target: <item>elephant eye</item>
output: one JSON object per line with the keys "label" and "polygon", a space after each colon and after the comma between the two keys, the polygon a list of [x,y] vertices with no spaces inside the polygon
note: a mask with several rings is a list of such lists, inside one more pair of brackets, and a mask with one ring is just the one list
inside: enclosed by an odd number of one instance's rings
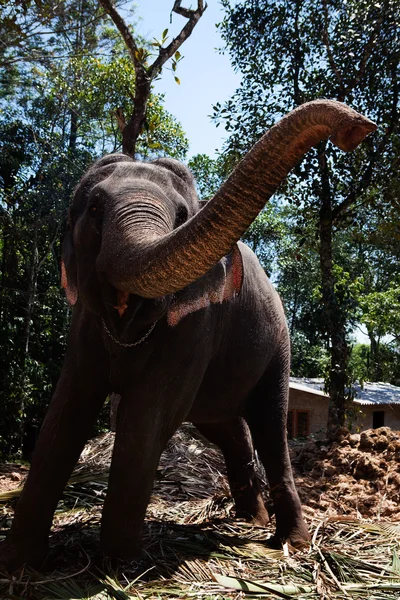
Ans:
{"label": "elephant eye", "polygon": [[102,205],[97,203],[92,203],[94,204],[89,205],[88,210],[91,217],[95,218],[100,218],[102,217],[103,209]]}

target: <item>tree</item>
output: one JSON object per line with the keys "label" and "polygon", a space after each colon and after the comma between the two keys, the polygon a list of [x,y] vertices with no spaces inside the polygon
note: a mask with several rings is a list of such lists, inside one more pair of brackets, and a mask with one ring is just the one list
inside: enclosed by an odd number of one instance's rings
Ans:
{"label": "tree", "polygon": [[220,156],[214,159],[205,154],[200,154],[193,157],[189,160],[188,165],[195,177],[198,193],[201,200],[206,201],[212,198],[222,184],[226,177],[224,157]]}
{"label": "tree", "polygon": [[[26,13],[15,12],[18,27],[16,36],[9,39],[13,44],[2,55],[5,63],[14,65],[14,76],[0,102],[0,337],[2,348],[0,359],[0,453],[10,454],[32,445],[58,374],[64,352],[70,313],[60,286],[60,240],[67,211],[75,185],[90,164],[104,152],[120,150],[121,134],[111,113],[117,106],[130,107],[135,88],[135,72],[123,45],[104,25],[103,14],[94,0],[65,0],[47,14],[45,2],[26,4]],[[183,159],[189,145],[180,125],[164,108],[161,96],[149,95],[147,125],[138,140],[137,150],[144,156],[170,155]],[[29,39],[34,27],[40,32],[35,40],[36,53],[18,52],[19,40]],[[19,2],[10,4],[9,11],[17,10]],[[109,51],[103,56],[99,49],[106,46]]]}
{"label": "tree", "polygon": [[310,152],[289,178],[284,190],[287,200],[298,207],[300,221],[307,221],[311,216],[316,224],[320,270],[321,301],[324,311],[324,334],[329,344],[330,364],[327,386],[331,397],[330,424],[336,426],[344,423],[349,374],[349,308],[353,304],[338,291],[344,289],[341,282],[353,276],[337,266],[336,235],[352,221],[360,207],[375,209],[388,202],[391,195],[389,182],[396,177],[399,141],[399,93],[398,74],[399,58],[396,31],[400,10],[399,4],[390,0],[379,2],[349,0],[345,3],[334,0],[304,0],[248,2],[243,0],[232,5],[224,0],[225,17],[220,27],[234,67],[244,73],[241,86],[226,104],[215,106],[215,120],[222,122],[231,133],[226,149],[236,157],[246,151],[265,129],[284,113],[307,100],[329,97],[344,101],[376,121],[379,126],[378,134],[369,137],[362,147],[350,155],[342,155],[327,141]]}
{"label": "tree", "polygon": [[[153,63],[149,65],[148,60],[151,54],[147,46],[140,47],[134,37],[131,31],[119,13],[111,0],[100,0],[101,4],[109,15],[118,29],[127,48],[135,71],[135,89],[132,113],[127,123],[122,109],[117,108],[116,114],[123,138],[123,152],[129,155],[134,155],[137,140],[142,131],[146,121],[146,113],[153,81],[159,76],[165,63],[173,57],[172,68],[176,71],[176,66],[181,57],[179,50],[184,41],[188,38],[207,7],[202,0],[198,0],[196,10],[181,8],[181,0],[175,0],[172,11],[185,17],[188,21],[181,31],[167,46],[163,47],[167,40],[168,29],[164,30],[160,41],[156,40],[151,44],[158,49],[158,54]],[[179,84],[179,79],[175,76],[176,80]]]}

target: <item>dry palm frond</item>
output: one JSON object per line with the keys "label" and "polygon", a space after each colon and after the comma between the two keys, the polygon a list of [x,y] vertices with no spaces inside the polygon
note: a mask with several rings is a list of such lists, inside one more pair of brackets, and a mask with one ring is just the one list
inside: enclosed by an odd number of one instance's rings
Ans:
{"label": "dry palm frond", "polygon": [[[172,439],[161,459],[146,517],[143,539],[143,557],[140,562],[121,563],[111,568],[98,553],[97,544],[101,507],[106,492],[108,473],[114,439],[113,434],[106,434],[88,444],[58,506],[53,537],[52,566],[56,571],[48,579],[25,571],[20,580],[0,582],[0,599],[12,588],[13,597],[33,600],[73,598],[103,600],[136,598],[140,600],[201,598],[211,600],[249,597],[325,600],[344,599],[393,600],[400,597],[400,523],[359,521],[353,517],[328,516],[320,511],[306,512],[313,538],[310,548],[301,552],[272,550],[264,542],[273,531],[273,524],[266,529],[233,519],[233,507],[221,454],[216,448],[206,446],[190,426],[185,426]],[[88,555],[92,561],[90,571],[86,568]]]}

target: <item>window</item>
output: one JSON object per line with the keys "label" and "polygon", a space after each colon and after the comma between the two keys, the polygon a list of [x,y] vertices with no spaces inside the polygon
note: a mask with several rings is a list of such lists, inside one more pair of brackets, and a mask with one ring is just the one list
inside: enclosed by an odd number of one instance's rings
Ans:
{"label": "window", "polygon": [[301,410],[289,410],[288,414],[287,423],[287,429],[288,439],[299,437],[307,437],[310,433],[310,415],[309,411]]}
{"label": "window", "polygon": [[288,413],[287,424],[287,431],[288,439],[292,439],[294,436],[294,425],[293,412],[291,409]]}
{"label": "window", "polygon": [[297,436],[295,437],[307,437],[309,434],[309,413],[305,411],[297,411]]}
{"label": "window", "polygon": [[385,426],[384,425],[384,415],[385,415],[384,411],[373,411],[373,422],[372,426],[374,429]]}

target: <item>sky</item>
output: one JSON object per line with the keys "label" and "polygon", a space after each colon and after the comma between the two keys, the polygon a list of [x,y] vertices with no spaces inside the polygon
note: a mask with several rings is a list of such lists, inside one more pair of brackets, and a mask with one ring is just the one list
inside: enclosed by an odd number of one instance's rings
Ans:
{"label": "sky", "polygon": [[[216,24],[224,17],[218,0],[209,0],[207,8],[188,39],[184,42],[179,50],[183,57],[174,74],[168,65],[164,69],[160,80],[155,83],[155,91],[165,94],[165,106],[181,123],[190,143],[188,158],[199,153],[204,153],[214,157],[217,150],[221,149],[224,139],[227,135],[222,125],[217,128],[210,118],[213,104],[228,100],[240,83],[240,76],[233,71],[228,56],[220,54],[217,49],[223,46],[223,42],[216,28]],[[147,39],[155,38],[160,39],[163,31],[168,28],[168,35],[174,37],[180,31],[188,20],[179,15],[172,13],[172,25],[169,21],[173,0],[136,0],[136,17],[140,19],[135,30]],[[182,0],[182,6],[187,8],[196,6],[198,0]],[[180,80],[180,86],[175,82],[174,78],[175,73]]]}

